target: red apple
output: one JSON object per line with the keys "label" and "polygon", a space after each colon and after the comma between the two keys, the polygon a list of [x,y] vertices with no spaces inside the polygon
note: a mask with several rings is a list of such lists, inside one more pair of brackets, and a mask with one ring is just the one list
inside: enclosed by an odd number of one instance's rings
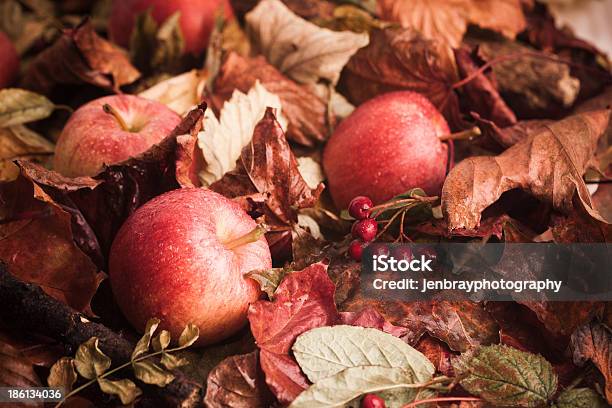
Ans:
{"label": "red apple", "polygon": [[248,271],[271,268],[271,255],[266,241],[256,224],[238,204],[210,190],[201,188],[186,188],[168,192],[150,201],[136,211],[122,226],[112,245],[109,261],[110,282],[117,301],[128,320],[139,330],[143,330],[148,319],[155,316],[161,319],[161,326],[177,337],[188,323],[195,323],[200,329],[199,345],[210,344],[224,339],[240,330],[246,324],[248,305],[259,298],[261,292],[256,282],[243,276]]}
{"label": "red apple", "polygon": [[445,119],[423,95],[408,91],[399,91],[381,95],[362,104],[338,126],[325,147],[323,159],[323,164],[332,197],[338,208],[346,208],[353,197],[360,196],[369,196],[375,204],[383,202],[414,187],[421,187],[430,195],[439,195],[445,177],[448,158],[446,145],[440,141],[439,137],[450,133]]}
{"label": "red apple", "polygon": [[74,112],[62,132],[57,142],[54,161],[55,170],[69,177],[96,175],[105,165],[118,163],[143,152],[166,137],[181,121],[181,117],[163,104],[132,95],[116,95],[96,99],[82,106]]}
{"label": "red apple", "polygon": [[215,18],[218,11],[222,10],[226,18],[231,18],[233,14],[229,0],[113,0],[109,24],[109,31],[111,39],[123,47],[128,47],[133,26],[138,15],[150,9],[153,18],[160,24],[177,11],[180,11],[180,26],[185,42],[185,53],[199,54],[207,48],[209,37],[215,24]]}
{"label": "red apple", "polygon": [[0,31],[0,88],[4,88],[10,86],[16,78],[19,68],[19,56],[14,46],[8,37],[4,32]]}

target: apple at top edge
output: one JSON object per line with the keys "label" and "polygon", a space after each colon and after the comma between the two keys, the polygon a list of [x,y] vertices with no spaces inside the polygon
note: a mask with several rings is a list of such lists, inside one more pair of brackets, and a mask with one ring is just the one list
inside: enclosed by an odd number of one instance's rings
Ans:
{"label": "apple at top edge", "polygon": [[132,95],[115,95],[96,99],[82,106],[74,112],[65,126],[57,142],[54,160],[54,169],[64,175],[70,177],[95,175],[106,165],[118,163],[143,152],[166,137],[180,122],[182,118],[163,104]]}
{"label": "apple at top edge", "polygon": [[0,31],[0,89],[10,86],[15,80],[17,76],[19,68],[19,56],[12,42],[4,32]]}
{"label": "apple at top edge", "polygon": [[151,9],[151,15],[159,25],[178,10],[181,14],[180,19],[181,31],[185,41],[185,53],[199,54],[207,48],[209,38],[215,24],[215,19],[218,12],[222,11],[225,18],[233,18],[233,13],[229,0],[113,0],[109,22],[109,31],[111,39],[123,47],[128,47],[132,30],[139,14]]}

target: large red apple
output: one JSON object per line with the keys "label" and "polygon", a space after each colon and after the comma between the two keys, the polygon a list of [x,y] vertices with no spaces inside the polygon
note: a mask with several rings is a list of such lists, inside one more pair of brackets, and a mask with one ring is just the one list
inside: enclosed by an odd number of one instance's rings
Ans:
{"label": "large red apple", "polygon": [[150,9],[152,17],[160,24],[177,11],[180,11],[180,26],[185,42],[185,52],[197,54],[206,49],[210,35],[213,29],[217,12],[222,10],[226,18],[231,18],[233,14],[229,0],[113,0],[109,24],[109,31],[111,39],[123,47],[128,47],[131,34],[135,21],[138,15]]}
{"label": "large red apple", "polygon": [[449,128],[444,118],[424,96],[410,91],[401,91],[384,94],[368,101],[361,105],[338,126],[325,147],[323,159],[323,163],[332,197],[338,208],[347,208],[350,200],[356,196],[369,196],[375,204],[389,199],[414,187],[421,187],[430,195],[439,195],[445,177],[448,158],[446,145],[438,138],[449,133]]}
{"label": "large red apple", "polygon": [[256,282],[244,276],[248,271],[271,268],[271,256],[266,240],[258,230],[256,224],[238,204],[210,190],[199,188],[186,188],[165,193],[142,206],[124,223],[112,245],[109,262],[110,280],[117,302],[127,318],[138,330],[143,330],[149,317],[161,318],[161,327],[169,330],[176,338],[188,323],[195,323],[200,329],[199,345],[214,343],[234,334],[246,324],[248,305],[259,298],[261,292]]}
{"label": "large red apple", "polygon": [[14,81],[17,75],[19,68],[19,56],[14,46],[8,37],[4,32],[0,31],[0,88],[4,88],[10,86]]}
{"label": "large red apple", "polygon": [[153,145],[159,142],[171,132],[181,120],[179,116],[163,104],[132,95],[116,95],[97,99],[82,106],[74,112],[62,132],[57,142],[54,161],[55,170],[69,177],[96,175],[104,166],[120,162],[145,151]]}

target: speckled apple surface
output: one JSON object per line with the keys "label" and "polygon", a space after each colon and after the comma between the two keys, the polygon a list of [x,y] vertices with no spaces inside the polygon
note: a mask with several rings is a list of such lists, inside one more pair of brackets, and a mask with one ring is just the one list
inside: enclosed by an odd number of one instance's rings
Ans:
{"label": "speckled apple surface", "polygon": [[14,81],[19,69],[19,56],[14,46],[8,37],[4,32],[0,31],[0,89],[10,86]]}
{"label": "speckled apple surface", "polygon": [[208,47],[209,38],[215,23],[215,18],[218,12],[223,11],[224,18],[231,18],[233,15],[229,0],[113,0],[109,22],[109,31],[111,39],[123,47],[128,47],[132,30],[138,15],[150,8],[152,16],[159,25],[176,12],[180,10],[180,26],[185,42],[185,53],[200,53]]}
{"label": "speckled apple surface", "polygon": [[425,97],[417,93],[405,91],[384,94],[368,101],[361,105],[338,126],[325,147],[323,159],[324,168],[332,198],[339,209],[347,208],[350,200],[356,196],[363,195],[370,197],[375,204],[383,202],[414,187],[423,188],[429,195],[439,195],[444,181],[448,159],[447,146],[437,138],[450,133],[448,126],[444,118]]}
{"label": "speckled apple surface", "polygon": [[[56,146],[53,169],[69,177],[96,175],[105,165],[118,163],[143,152],[166,137],[180,122],[182,118],[163,104],[132,95],[115,95],[97,99],[84,105],[74,112],[63,129]],[[103,104],[110,104],[123,118],[132,131],[123,130],[113,115],[104,112]]]}
{"label": "speckled apple surface", "polygon": [[246,324],[248,305],[259,298],[261,292],[256,282],[243,276],[247,271],[271,268],[271,255],[265,238],[228,251],[224,244],[253,230],[257,225],[235,202],[204,188],[190,188],[171,191],[152,200],[140,208],[124,223],[112,245],[109,261],[110,280],[115,297],[122,311],[135,328],[142,331],[148,319],[155,316],[161,319],[161,327],[168,330],[177,338],[188,323],[195,323],[200,329],[199,345],[217,342],[235,333]]}

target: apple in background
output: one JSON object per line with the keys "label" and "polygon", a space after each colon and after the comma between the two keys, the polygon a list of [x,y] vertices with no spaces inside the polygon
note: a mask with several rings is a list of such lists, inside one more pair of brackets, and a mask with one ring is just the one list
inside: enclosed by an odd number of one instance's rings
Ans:
{"label": "apple in background", "polygon": [[136,329],[143,330],[149,317],[161,318],[161,326],[177,338],[188,323],[195,323],[200,329],[199,345],[210,344],[225,339],[240,330],[246,324],[248,305],[260,298],[261,290],[256,282],[243,276],[248,271],[271,268],[271,255],[262,231],[238,204],[210,190],[201,188],[186,188],[171,191],[155,198],[138,209],[122,226],[112,245],[109,260],[110,281],[116,299],[123,313]]}
{"label": "apple in background", "polygon": [[369,196],[376,205],[412,188],[421,187],[430,195],[439,195],[445,178],[448,159],[447,154],[447,147],[438,137],[450,134],[449,128],[443,116],[423,95],[408,91],[399,91],[381,95],[362,104],[350,115],[339,124],[324,149],[323,164],[332,197],[337,207],[341,209],[347,208],[350,201],[357,196]]}
{"label": "apple in background", "polygon": [[0,88],[4,88],[10,86],[16,78],[19,68],[19,56],[13,44],[9,38],[4,32],[0,31]]}
{"label": "apple in background", "polygon": [[137,16],[150,9],[153,17],[159,25],[176,12],[180,10],[180,26],[185,42],[185,53],[198,54],[205,50],[208,45],[209,38],[215,24],[215,18],[218,11],[222,10],[226,18],[234,17],[229,0],[113,0],[109,22],[109,28],[110,38],[118,44],[124,47],[128,47],[132,30]]}
{"label": "apple in background", "polygon": [[65,126],[56,144],[54,163],[55,170],[66,176],[72,177],[83,176],[93,176],[100,172],[104,166],[124,161],[143,152],[166,137],[181,121],[181,117],[163,104],[132,95],[116,95],[99,98],[83,105],[74,112]]}

